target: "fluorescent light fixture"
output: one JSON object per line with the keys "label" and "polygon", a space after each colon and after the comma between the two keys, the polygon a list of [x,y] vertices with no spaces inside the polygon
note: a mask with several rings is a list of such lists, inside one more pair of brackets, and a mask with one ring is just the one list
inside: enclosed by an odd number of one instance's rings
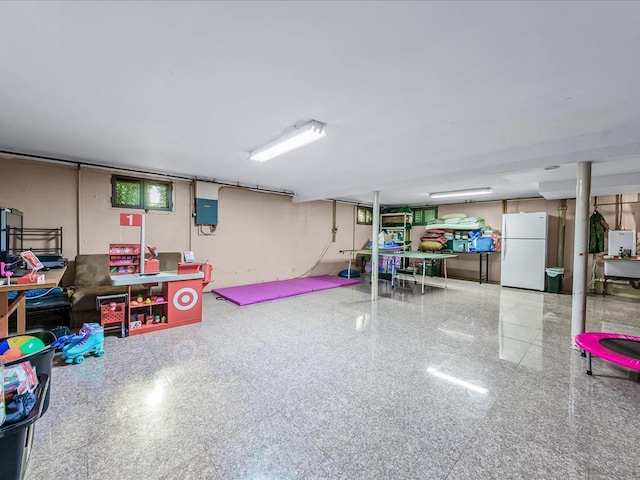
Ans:
{"label": "fluorescent light fixture", "polygon": [[437,198],[458,197],[467,196],[488,194],[492,193],[492,188],[477,188],[479,189],[457,190],[456,191],[438,192],[429,194],[429,198]]}
{"label": "fluorescent light fixture", "polygon": [[445,380],[454,384],[464,387],[468,389],[484,395],[488,394],[488,389],[473,384],[457,378],[438,371],[438,370],[433,367],[428,367],[427,372],[437,377]]}
{"label": "fluorescent light fixture", "polygon": [[294,125],[294,127],[269,143],[250,152],[249,159],[254,160],[259,162],[263,162],[318,140],[326,136],[325,125],[326,124],[313,120],[300,125]]}

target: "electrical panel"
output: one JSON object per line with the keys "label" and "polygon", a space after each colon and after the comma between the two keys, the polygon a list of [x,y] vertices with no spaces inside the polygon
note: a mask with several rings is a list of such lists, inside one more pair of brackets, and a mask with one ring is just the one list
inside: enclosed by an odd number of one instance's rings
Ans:
{"label": "electrical panel", "polygon": [[206,199],[196,198],[196,225],[217,225],[218,221],[218,200],[212,200]]}
{"label": "electrical panel", "polygon": [[209,182],[195,181],[195,225],[217,225],[218,221],[218,191],[221,185]]}

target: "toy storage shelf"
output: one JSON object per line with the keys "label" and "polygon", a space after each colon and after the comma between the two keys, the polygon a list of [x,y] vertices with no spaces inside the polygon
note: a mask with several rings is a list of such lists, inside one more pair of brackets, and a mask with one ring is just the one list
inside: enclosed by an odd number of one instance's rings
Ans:
{"label": "toy storage shelf", "polygon": [[129,335],[137,335],[147,333],[154,331],[162,330],[175,327],[177,325],[173,325],[168,323],[161,323],[143,324],[138,327],[129,329]]}
{"label": "toy storage shelf", "polygon": [[119,275],[139,273],[140,269],[141,251],[140,244],[110,244],[109,249],[109,267],[111,275]]}
{"label": "toy storage shelf", "polygon": [[[147,290],[145,295],[135,297],[130,303],[129,318],[129,327],[130,335],[160,329],[164,326],[168,326],[167,313],[167,309],[168,301],[164,300],[160,301],[153,300],[147,304],[146,299],[152,299],[158,297],[166,298],[167,290],[163,287],[161,295],[154,291],[154,288],[158,286],[158,283],[152,283],[146,284]],[[138,303],[132,304],[134,302]]]}
{"label": "toy storage shelf", "polygon": [[160,302],[153,302],[146,304],[148,303],[143,304],[133,305],[130,306],[131,309],[140,309],[147,308],[159,305],[165,305],[169,303],[166,301],[162,301]]}
{"label": "toy storage shelf", "polygon": [[[149,303],[129,304],[127,312],[128,332],[129,336],[200,322],[202,318],[202,304],[203,272],[197,272],[183,275],[174,271],[148,275],[133,274],[127,275],[111,275],[112,285],[127,285],[131,300],[137,301],[138,295],[131,292],[131,287],[135,285],[141,285],[147,288],[142,297],[145,302],[147,298],[158,297],[163,297],[163,301],[153,301]],[[160,322],[156,322],[156,316],[160,316]],[[165,322],[161,322],[164,316]]]}

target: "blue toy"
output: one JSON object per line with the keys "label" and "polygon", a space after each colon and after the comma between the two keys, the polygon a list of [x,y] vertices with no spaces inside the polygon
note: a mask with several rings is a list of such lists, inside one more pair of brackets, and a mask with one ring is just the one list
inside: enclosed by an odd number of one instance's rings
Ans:
{"label": "blue toy", "polygon": [[101,357],[105,354],[103,347],[104,345],[104,331],[103,327],[95,323],[90,324],[84,324],[79,335],[73,336],[62,348],[62,357],[66,363],[70,363],[80,364],[84,362],[84,355],[91,352],[94,356]]}
{"label": "blue toy", "polygon": [[57,349],[65,349],[65,347],[69,347],[74,344],[78,343],[84,337],[83,335],[69,334],[56,339],[51,345],[52,348]]}

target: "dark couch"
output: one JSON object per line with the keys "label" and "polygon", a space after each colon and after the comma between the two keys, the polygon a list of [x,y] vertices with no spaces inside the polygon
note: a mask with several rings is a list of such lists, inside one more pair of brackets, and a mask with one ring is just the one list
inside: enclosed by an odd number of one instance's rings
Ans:
{"label": "dark couch", "polygon": [[[71,297],[72,315],[72,329],[80,328],[83,323],[100,322],[100,317],[96,305],[96,297],[100,296],[127,293],[127,286],[113,286],[110,279],[109,254],[83,254],[75,257],[75,278],[74,282],[75,292]],[[178,264],[183,258],[180,252],[168,252],[166,253],[159,253],[160,271],[176,271]],[[145,287],[141,285],[134,285],[131,291],[136,293],[144,291]]]}

